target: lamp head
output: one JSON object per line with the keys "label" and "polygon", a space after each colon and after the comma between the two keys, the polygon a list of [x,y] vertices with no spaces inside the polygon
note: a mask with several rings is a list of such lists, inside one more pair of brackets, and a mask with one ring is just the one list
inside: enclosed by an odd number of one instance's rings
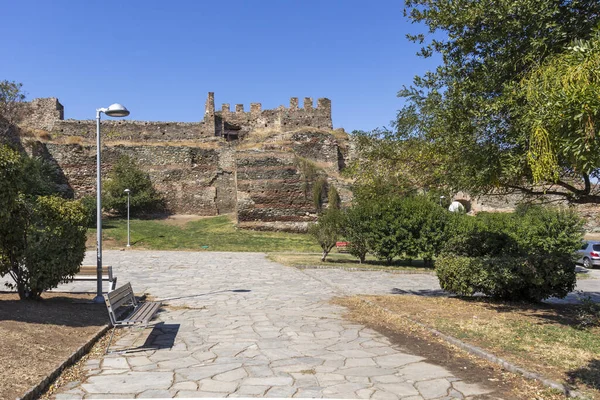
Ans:
{"label": "lamp head", "polygon": [[124,192],[129,193],[130,191],[130,189],[125,189]]}
{"label": "lamp head", "polygon": [[115,103],[111,105],[103,112],[108,116],[113,117],[125,117],[129,115],[131,113],[124,106],[118,103]]}

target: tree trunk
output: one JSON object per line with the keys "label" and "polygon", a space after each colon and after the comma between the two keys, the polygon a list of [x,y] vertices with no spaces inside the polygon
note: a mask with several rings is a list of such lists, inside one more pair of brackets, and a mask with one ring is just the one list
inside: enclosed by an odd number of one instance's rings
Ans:
{"label": "tree trunk", "polygon": [[324,250],[323,251],[323,252],[321,260],[323,262],[325,262],[325,260],[329,252],[330,251]]}

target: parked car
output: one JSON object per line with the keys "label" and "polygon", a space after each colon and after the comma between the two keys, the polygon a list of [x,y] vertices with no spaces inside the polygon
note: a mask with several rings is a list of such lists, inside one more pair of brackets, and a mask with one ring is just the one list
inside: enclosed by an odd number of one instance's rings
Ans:
{"label": "parked car", "polygon": [[595,266],[600,266],[600,241],[584,241],[581,248],[578,252],[579,258],[577,262],[578,264],[582,264],[585,268],[592,268]]}

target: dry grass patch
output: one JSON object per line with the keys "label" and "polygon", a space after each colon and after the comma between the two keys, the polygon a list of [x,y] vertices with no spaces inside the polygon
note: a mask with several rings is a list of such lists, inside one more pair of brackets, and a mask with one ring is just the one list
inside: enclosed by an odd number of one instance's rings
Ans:
{"label": "dry grass patch", "polygon": [[[381,301],[381,297],[369,296],[354,296],[354,297],[334,299],[334,303],[348,308],[347,318],[365,325],[382,333],[407,352],[427,358],[427,361],[441,366],[449,370],[459,378],[471,383],[478,383],[495,390],[493,395],[500,398],[513,399],[522,399],[551,400],[566,399],[563,394],[545,387],[540,382],[528,380],[517,374],[511,373],[499,366],[474,356],[455,346],[433,335],[427,330],[408,319],[402,315],[413,315],[406,309],[402,314],[397,310],[390,312],[362,300]],[[394,296],[406,298],[408,303],[417,296]],[[443,301],[449,299],[435,299]]]}
{"label": "dry grass patch", "polygon": [[15,293],[2,292],[0,296],[0,369],[0,397],[10,399],[19,397],[53,371],[75,351],[93,337],[103,325],[108,324],[108,317],[105,305],[91,303],[94,294],[45,293],[41,301],[21,301]]}
{"label": "dry grass patch", "polygon": [[344,269],[375,270],[406,273],[433,274],[433,269],[424,267],[422,260],[416,260],[411,263],[399,260],[390,265],[385,264],[385,262],[376,260],[376,259],[368,255],[366,262],[361,264],[357,258],[347,253],[336,253],[334,252],[329,254],[324,262],[321,259],[321,253],[288,253],[280,252],[270,253],[266,256],[271,260],[287,266],[296,267],[342,268]]}
{"label": "dry grass patch", "polygon": [[600,398],[600,328],[579,329],[575,305],[561,305],[510,303],[495,302],[488,300],[466,300],[455,298],[434,298],[414,296],[370,296],[365,298],[376,303],[401,316],[407,317],[423,323],[440,331],[482,348],[498,356],[523,367],[572,386],[581,391]]}

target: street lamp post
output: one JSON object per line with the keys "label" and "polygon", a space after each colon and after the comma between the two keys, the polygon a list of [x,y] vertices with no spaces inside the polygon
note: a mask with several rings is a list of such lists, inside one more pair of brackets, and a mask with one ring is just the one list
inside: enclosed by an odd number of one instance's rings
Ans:
{"label": "street lamp post", "polygon": [[102,294],[102,213],[101,190],[101,150],[100,125],[101,113],[105,113],[107,116],[114,117],[126,117],[131,113],[121,104],[115,103],[106,108],[100,108],[96,110],[96,122],[97,166],[97,295],[94,299],[95,304],[104,302]]}
{"label": "street lamp post", "polygon": [[127,247],[130,247],[130,189],[126,189],[123,191],[127,193]]}

